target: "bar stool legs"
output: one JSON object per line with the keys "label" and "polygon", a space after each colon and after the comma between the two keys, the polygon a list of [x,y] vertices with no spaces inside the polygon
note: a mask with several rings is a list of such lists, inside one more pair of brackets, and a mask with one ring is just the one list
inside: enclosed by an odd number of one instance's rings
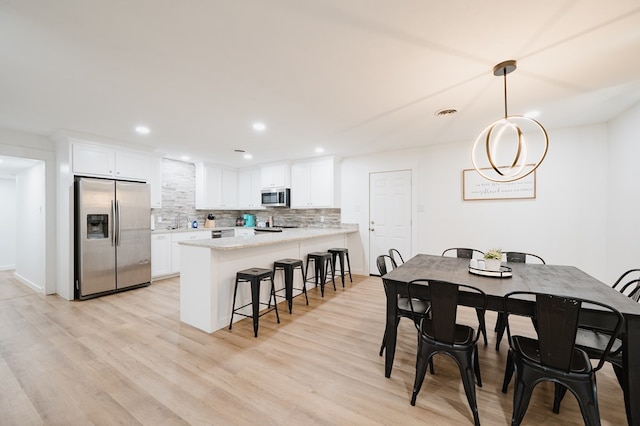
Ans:
{"label": "bar stool legs", "polygon": [[[235,314],[253,318],[254,337],[257,337],[258,333],[259,317],[275,309],[277,323],[280,323],[276,300],[275,289],[272,270],[263,268],[251,268],[238,272],[236,276],[231,317],[229,326],[229,330],[232,329],[234,313]],[[235,306],[237,295],[238,284],[242,282],[249,282],[251,286],[251,302],[237,308]],[[271,282],[271,289],[269,299],[269,304],[260,302],[260,284],[267,279]],[[243,308],[250,305],[252,306],[252,316],[237,311]],[[267,305],[269,309],[259,315],[259,304]],[[271,300],[272,296],[275,304],[271,309]]]}
{"label": "bar stool legs", "polygon": [[[352,281],[351,270],[350,266],[349,253],[347,248],[331,248],[327,251],[332,255],[332,260],[335,268],[336,264],[337,266],[336,260],[339,260],[340,268],[340,275],[342,283],[343,289],[345,286],[345,276],[348,271],[350,283]],[[348,269],[345,272],[345,256]]]}
{"label": "bar stool legs", "polygon": [[312,252],[307,255],[307,260],[305,272],[307,279],[310,283],[308,271],[310,261],[314,261],[314,273],[315,271],[314,281],[316,288],[320,283],[321,292],[321,296],[324,297],[324,287],[327,280],[328,273],[328,269],[331,268],[331,279],[333,284],[334,290],[336,290],[335,281],[335,265],[329,252]]}
{"label": "bar stool legs", "polygon": [[[304,294],[307,306],[309,304],[306,289],[306,275],[303,266],[302,260],[285,258],[274,262],[273,271],[273,275],[275,280],[275,274],[277,270],[282,270],[284,273],[284,288],[275,292],[277,297],[284,297],[276,293],[279,291],[285,290],[285,297],[288,303],[289,313],[292,313],[293,289],[301,291],[296,295]],[[294,274],[294,269],[300,268],[302,279],[302,288],[293,288]]]}

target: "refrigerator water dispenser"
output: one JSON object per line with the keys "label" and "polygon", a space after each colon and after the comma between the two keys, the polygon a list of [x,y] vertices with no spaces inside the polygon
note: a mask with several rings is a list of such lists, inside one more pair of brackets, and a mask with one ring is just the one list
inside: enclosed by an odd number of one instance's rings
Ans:
{"label": "refrigerator water dispenser", "polygon": [[87,239],[103,239],[109,237],[108,232],[108,214],[87,214]]}

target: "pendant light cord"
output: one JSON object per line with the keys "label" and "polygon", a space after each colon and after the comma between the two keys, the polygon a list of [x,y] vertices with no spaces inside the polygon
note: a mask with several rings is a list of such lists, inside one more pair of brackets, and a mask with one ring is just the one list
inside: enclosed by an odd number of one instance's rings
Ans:
{"label": "pendant light cord", "polygon": [[505,113],[504,114],[506,119],[508,118],[507,107],[507,82],[506,78],[507,72],[506,67],[503,67],[504,88],[504,109]]}

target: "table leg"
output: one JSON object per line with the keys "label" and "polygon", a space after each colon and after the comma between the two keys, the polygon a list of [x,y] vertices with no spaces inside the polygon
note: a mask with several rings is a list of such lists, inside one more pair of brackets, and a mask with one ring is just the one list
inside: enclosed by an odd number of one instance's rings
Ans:
{"label": "table leg", "polygon": [[387,292],[386,318],[385,339],[385,377],[390,378],[395,352],[397,333],[396,321],[397,311],[397,286],[391,283],[387,283]]}
{"label": "table leg", "polygon": [[623,386],[628,425],[640,425],[640,317],[626,317],[626,333],[622,334],[623,342]]}

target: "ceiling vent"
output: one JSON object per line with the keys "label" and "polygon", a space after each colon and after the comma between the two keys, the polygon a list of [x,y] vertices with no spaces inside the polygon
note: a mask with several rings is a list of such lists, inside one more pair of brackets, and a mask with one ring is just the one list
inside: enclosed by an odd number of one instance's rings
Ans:
{"label": "ceiling vent", "polygon": [[453,108],[444,108],[446,109],[441,109],[434,112],[434,115],[439,116],[446,116],[451,115],[457,113],[457,110]]}

